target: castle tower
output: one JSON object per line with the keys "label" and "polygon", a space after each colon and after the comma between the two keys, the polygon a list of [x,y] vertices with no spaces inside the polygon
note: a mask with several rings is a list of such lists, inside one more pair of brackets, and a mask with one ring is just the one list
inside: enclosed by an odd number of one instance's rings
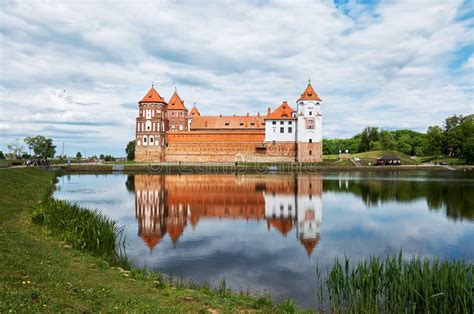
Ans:
{"label": "castle tower", "polygon": [[297,101],[297,134],[296,138],[297,142],[297,152],[296,156],[298,162],[318,162],[322,161],[322,125],[321,104],[321,100],[320,98],[313,88],[310,82],[301,96]]}
{"label": "castle tower", "polygon": [[167,103],[152,86],[151,88],[139,103],[139,114],[136,120],[136,139],[135,160],[141,162],[160,162],[164,160],[165,140],[165,133],[167,129],[166,110],[167,112]]}
{"label": "castle tower", "polygon": [[169,125],[169,131],[173,132],[178,131],[188,131],[188,111],[184,104],[184,102],[177,93],[176,89],[168,103],[167,110],[167,117]]}

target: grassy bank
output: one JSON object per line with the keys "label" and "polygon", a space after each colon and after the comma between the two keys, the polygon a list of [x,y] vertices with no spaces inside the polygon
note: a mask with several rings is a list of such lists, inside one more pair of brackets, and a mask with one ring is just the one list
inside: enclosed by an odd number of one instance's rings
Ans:
{"label": "grassy bank", "polygon": [[[213,290],[206,287],[197,287],[191,284],[173,283],[161,280],[157,276],[138,270],[128,272],[112,267],[102,258],[95,256],[88,251],[75,249],[61,231],[45,232],[44,228],[33,223],[32,219],[34,210],[45,205],[52,187],[55,174],[37,169],[2,169],[0,173],[0,184],[2,191],[0,198],[0,268],[0,312],[35,312],[39,311],[58,312],[70,311],[79,312],[110,312],[114,311],[147,312],[154,312],[158,311],[174,313],[178,312],[239,311],[245,310],[261,312],[283,311],[284,306],[293,306],[287,302],[276,308],[266,297],[250,297],[244,294],[230,293],[227,289]],[[101,248],[96,255],[101,255]]]}

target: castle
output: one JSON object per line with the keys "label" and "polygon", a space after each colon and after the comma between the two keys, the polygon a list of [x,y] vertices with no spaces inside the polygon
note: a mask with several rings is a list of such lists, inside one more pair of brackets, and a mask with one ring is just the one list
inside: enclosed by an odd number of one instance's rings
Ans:
{"label": "castle", "polygon": [[266,115],[260,115],[207,116],[201,115],[195,105],[189,112],[176,90],[168,102],[159,94],[153,85],[139,103],[139,113],[136,119],[136,139],[135,160],[141,162],[236,162],[240,161],[255,162],[322,162],[322,127],[321,100],[309,81],[306,88],[296,102],[296,111],[285,101],[272,112],[269,107]]}

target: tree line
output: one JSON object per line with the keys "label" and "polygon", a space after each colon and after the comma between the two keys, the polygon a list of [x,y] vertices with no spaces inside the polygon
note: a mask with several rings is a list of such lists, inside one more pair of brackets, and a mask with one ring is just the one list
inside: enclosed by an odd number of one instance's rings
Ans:
{"label": "tree line", "polygon": [[441,126],[435,125],[428,128],[426,133],[423,133],[410,130],[383,130],[377,127],[367,127],[360,133],[351,138],[343,139],[323,139],[323,151],[325,155],[333,154],[337,154],[341,151],[347,150],[352,153],[356,153],[380,150],[396,150],[411,156],[428,156],[436,158],[443,156],[448,157],[460,158],[469,163],[474,163],[474,114],[466,116],[454,115],[446,118]]}

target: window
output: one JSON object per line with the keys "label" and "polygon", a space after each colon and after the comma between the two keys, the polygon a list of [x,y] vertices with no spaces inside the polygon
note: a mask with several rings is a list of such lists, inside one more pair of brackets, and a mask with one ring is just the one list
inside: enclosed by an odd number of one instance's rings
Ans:
{"label": "window", "polygon": [[147,137],[143,137],[143,143],[147,143]]}
{"label": "window", "polygon": [[284,121],[280,121],[280,125],[283,125],[284,123]]}
{"label": "window", "polygon": [[312,143],[312,139],[309,139],[309,143]]}
{"label": "window", "polygon": [[280,133],[284,133],[284,127],[281,127],[280,129]]}
{"label": "window", "polygon": [[251,122],[250,125],[253,126],[256,124],[253,122]]}
{"label": "window", "polygon": [[239,125],[242,126],[245,124],[242,122],[241,121]]}
{"label": "window", "polygon": [[312,111],[309,111],[309,116],[312,116]]}
{"label": "window", "polygon": [[288,124],[291,125],[292,125],[292,121],[288,121]]}
{"label": "window", "polygon": [[153,137],[150,137],[150,143],[153,143],[154,141]]}
{"label": "window", "polygon": [[292,127],[289,127],[288,129],[288,133],[292,133]]}
{"label": "window", "polygon": [[225,122],[225,126],[229,126],[230,123],[229,122]]}
{"label": "window", "polygon": [[272,121],[272,124],[275,125],[276,125],[276,121]]}
{"label": "window", "polygon": [[310,155],[312,155],[312,151],[310,149],[309,154]]}

